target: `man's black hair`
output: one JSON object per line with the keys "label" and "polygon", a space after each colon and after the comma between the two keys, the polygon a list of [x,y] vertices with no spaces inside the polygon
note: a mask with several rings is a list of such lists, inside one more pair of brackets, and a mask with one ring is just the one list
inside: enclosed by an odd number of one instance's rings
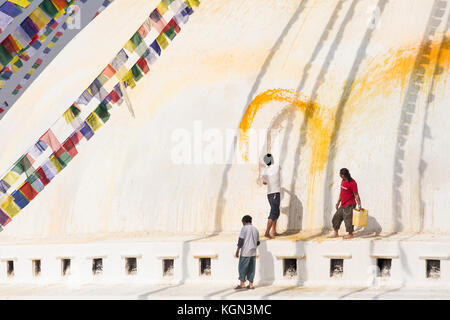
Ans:
{"label": "man's black hair", "polygon": [[252,221],[252,217],[250,215],[246,215],[242,218],[242,222],[247,223],[251,223]]}
{"label": "man's black hair", "polygon": [[266,154],[264,158],[264,163],[265,161],[266,165],[270,166],[272,164],[273,160],[273,158],[271,154],[269,153],[267,154]]}
{"label": "man's black hair", "polygon": [[348,169],[347,168],[343,168],[340,170],[340,174],[342,174],[350,183],[353,180]]}

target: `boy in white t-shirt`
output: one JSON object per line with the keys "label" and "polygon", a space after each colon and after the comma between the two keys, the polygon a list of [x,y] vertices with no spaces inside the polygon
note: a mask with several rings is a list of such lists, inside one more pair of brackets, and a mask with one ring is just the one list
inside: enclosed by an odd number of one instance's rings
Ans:
{"label": "boy in white t-shirt", "polygon": [[[277,220],[280,214],[280,200],[281,192],[280,166],[274,163],[273,155],[268,154],[264,157],[264,161],[267,166],[264,170],[263,177],[263,184],[267,184],[267,197],[271,208],[266,229],[265,236],[271,238],[278,235],[276,232],[276,228]],[[269,233],[272,228],[272,235]]]}
{"label": "boy in white t-shirt", "polygon": [[[237,290],[246,288],[249,289],[254,289],[253,283],[255,274],[256,264],[256,255],[257,247],[260,243],[259,238],[259,233],[256,227],[252,226],[252,216],[247,215],[242,218],[243,226],[240,233],[239,237],[236,251],[235,256],[239,258],[239,267],[238,265],[240,283],[235,289]],[[247,280],[249,281],[249,285],[245,288],[245,282]]]}

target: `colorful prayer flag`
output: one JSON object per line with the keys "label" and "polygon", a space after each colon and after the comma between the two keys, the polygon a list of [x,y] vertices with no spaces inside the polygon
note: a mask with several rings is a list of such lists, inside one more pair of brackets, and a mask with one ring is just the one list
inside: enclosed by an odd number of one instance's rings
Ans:
{"label": "colorful prayer flag", "polygon": [[162,49],[165,50],[168,46],[169,44],[164,34],[165,33],[161,33],[156,39],[156,40]]}
{"label": "colorful prayer flag", "polygon": [[99,104],[97,108],[94,111],[97,115],[101,119],[103,123],[106,123],[109,119],[110,118],[110,114],[106,106],[102,104]]}
{"label": "colorful prayer flag", "polygon": [[12,171],[9,171],[3,178],[2,180],[9,184],[10,186],[14,185],[14,183],[18,180],[20,176],[16,173]]}
{"label": "colorful prayer flag", "polygon": [[25,181],[19,189],[24,196],[29,200],[27,201],[32,201],[38,194],[31,185],[28,181]]}
{"label": "colorful prayer flag", "polygon": [[86,121],[92,129],[94,132],[101,128],[102,126],[102,124],[99,119],[95,112],[92,112],[88,117],[86,120]]}
{"label": "colorful prayer flag", "polygon": [[10,217],[2,210],[0,208],[0,223],[3,227],[7,225],[10,221],[12,221]]}
{"label": "colorful prayer flag", "polygon": [[1,208],[6,212],[8,216],[12,218],[20,212],[20,208],[14,203],[14,198],[10,195],[6,194],[6,197],[4,201],[1,205]]}
{"label": "colorful prayer flag", "polygon": [[18,190],[16,190],[11,194],[14,199],[14,202],[21,210],[26,207],[29,203],[28,199]]}

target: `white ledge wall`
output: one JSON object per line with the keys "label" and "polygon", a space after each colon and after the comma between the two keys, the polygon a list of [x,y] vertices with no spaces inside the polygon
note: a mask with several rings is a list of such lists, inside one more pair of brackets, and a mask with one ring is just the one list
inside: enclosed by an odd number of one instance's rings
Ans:
{"label": "white ledge wall", "polygon": [[[82,142],[77,157],[0,233],[0,239],[5,242],[25,239],[74,237],[88,241],[97,237],[137,236],[147,233],[183,233],[240,230],[240,218],[249,212],[254,218],[254,225],[263,230],[269,210],[264,187],[255,184],[258,170],[255,164],[175,165],[171,159],[173,130],[182,128],[194,133],[194,122],[200,120],[204,129],[237,129],[247,105],[248,96],[256,86],[253,97],[270,89],[294,89],[298,87],[308,63],[338,1],[306,1],[303,9],[295,20],[300,2],[296,0],[276,1],[211,0],[202,2],[178,35],[134,90],[128,91],[137,118],[132,119],[125,105],[113,108],[111,119],[89,142]],[[294,178],[295,207],[283,209],[279,223],[281,232],[290,223],[303,229],[318,229],[329,225],[339,190],[338,169],[348,167],[358,183],[363,205],[384,231],[413,231],[450,232],[450,181],[448,119],[448,68],[441,74],[435,87],[435,99],[427,110],[427,123],[432,139],[425,139],[422,160],[420,158],[428,83],[421,90],[405,148],[401,189],[402,209],[394,213],[392,192],[395,150],[401,109],[407,90],[409,76],[384,88],[378,83],[372,83],[362,90],[360,86],[363,77],[374,71],[373,66],[401,51],[414,57],[423,38],[433,1],[387,0],[378,28],[375,28],[356,77],[355,86],[344,109],[335,149],[334,170],[331,181],[326,180],[327,166],[311,174],[311,148],[315,142],[310,140],[302,150],[297,165],[295,160],[303,114],[297,111],[290,115],[292,130],[283,152],[283,187],[290,190]],[[63,50],[16,103],[0,123],[1,148],[0,169],[5,170],[50,127],[101,71],[137,29],[159,1],[139,0],[120,0],[113,3]],[[329,34],[311,65],[302,93],[306,98],[310,95],[334,40],[340,41],[317,94],[317,103],[326,111],[335,110],[356,58],[370,18],[368,11],[377,1],[358,1],[351,19],[344,20],[352,2],[345,1]],[[253,128],[265,128],[288,103],[272,102],[255,116]],[[447,6],[433,40],[439,41],[449,15],[450,2]],[[422,227],[420,214],[419,193],[425,202]],[[419,174],[420,159],[427,164],[422,181]],[[281,208],[289,207],[290,196],[285,192]],[[286,136],[287,119],[279,135]],[[339,28],[343,25],[343,31],[340,39]],[[397,216],[400,226],[393,222]],[[281,38],[284,29],[289,31]]]}
{"label": "white ledge wall", "polygon": [[[0,262],[0,284],[39,283],[64,283],[75,287],[85,283],[148,283],[171,284],[188,283],[235,284],[238,276],[238,259],[233,256],[235,249],[235,242],[205,238],[198,241],[194,240],[168,239],[152,241],[101,242],[93,243],[34,245],[3,245],[1,249]],[[421,242],[417,241],[377,241],[363,240],[354,242],[330,241],[321,242],[313,241],[304,242],[272,241],[263,241],[258,249],[255,280],[257,284],[266,284],[296,286],[324,286],[367,287],[378,286],[395,287],[400,286],[415,287],[428,286],[442,289],[450,287],[450,260],[448,256],[440,258],[440,277],[436,279],[426,277],[426,260],[420,259],[422,254],[433,256],[448,251],[448,241]],[[377,259],[370,256],[372,248],[382,253],[397,252],[400,256],[391,260],[390,276],[385,278],[376,275]],[[330,258],[325,256],[330,254],[339,258],[343,253],[350,254],[352,258],[344,258],[342,276],[338,278],[330,277]],[[281,251],[286,259],[297,259],[297,275],[290,277],[283,276],[283,260],[276,257]],[[211,276],[200,275],[199,256],[215,255],[211,259]],[[163,277],[163,258],[174,259],[173,277]],[[127,275],[125,257],[135,257],[137,261],[136,275]],[[91,261],[95,258],[103,258],[103,272],[99,275],[93,275]],[[61,258],[71,258],[69,275],[63,278]],[[32,270],[32,259],[41,260],[41,275],[34,278]],[[8,277],[6,273],[6,261],[14,259],[14,277]]]}

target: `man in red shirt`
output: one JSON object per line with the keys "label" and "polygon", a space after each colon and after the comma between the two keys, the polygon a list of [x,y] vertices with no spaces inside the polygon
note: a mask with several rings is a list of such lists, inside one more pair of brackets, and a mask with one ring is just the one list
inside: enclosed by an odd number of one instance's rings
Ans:
{"label": "man in red shirt", "polygon": [[336,208],[337,212],[333,215],[332,221],[334,232],[329,238],[335,238],[339,236],[338,231],[341,225],[342,221],[344,221],[346,228],[346,230],[349,234],[343,238],[345,239],[349,239],[353,238],[353,230],[354,230],[352,222],[353,218],[353,211],[358,203],[358,210],[361,210],[361,201],[358,192],[357,183],[351,176],[348,169],[342,168],[340,171],[340,177],[342,178],[340,195],[337,203],[336,204]]}

